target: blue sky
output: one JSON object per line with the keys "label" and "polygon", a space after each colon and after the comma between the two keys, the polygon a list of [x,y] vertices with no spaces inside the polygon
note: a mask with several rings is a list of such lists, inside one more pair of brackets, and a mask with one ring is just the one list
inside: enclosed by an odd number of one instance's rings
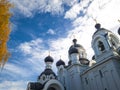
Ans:
{"label": "blue sky", "polygon": [[120,19],[120,12],[119,14],[120,6],[120,1],[118,0],[103,0],[105,1],[99,0],[9,0],[13,5],[14,3],[14,7],[10,10],[13,14],[10,20],[11,22],[11,32],[10,37],[8,43],[8,49],[11,54],[11,56],[0,74],[0,89],[3,90],[26,90],[27,83],[30,81],[36,81],[38,75],[45,69],[44,58],[49,54],[49,50],[51,52],[51,56],[54,58],[53,69],[56,73],[57,71],[55,64],[60,58],[60,55],[67,65],[68,59],[68,50],[72,43],[73,36],[75,35],[75,37],[82,46],[86,49],[87,57],[90,61],[94,53],[91,47],[91,42],[93,33],[96,31],[94,27],[95,23],[94,19],[98,20],[96,21],[100,23],[101,23],[102,27],[106,28],[112,31],[117,34],[117,29],[119,28],[120,24],[117,20]]}

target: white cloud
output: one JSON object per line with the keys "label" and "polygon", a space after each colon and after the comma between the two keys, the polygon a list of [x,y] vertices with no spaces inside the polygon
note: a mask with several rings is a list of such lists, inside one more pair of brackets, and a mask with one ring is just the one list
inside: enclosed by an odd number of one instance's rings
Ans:
{"label": "white cloud", "polygon": [[[103,2],[100,0],[88,1],[90,0],[84,0],[79,3],[75,3],[71,8],[70,10],[66,12],[65,17],[70,19],[74,18],[73,23],[73,27],[75,27],[71,30],[69,30],[68,35],[64,38],[60,38],[52,40],[45,41],[43,42],[43,40],[39,38],[31,41],[29,42],[22,43],[19,47],[19,48],[24,55],[26,55],[26,59],[29,60],[25,62],[31,61],[30,62],[38,67],[39,67],[39,64],[43,64],[44,62],[40,60],[44,60],[44,58],[48,55],[48,51],[51,50],[52,55],[55,59],[55,63],[60,57],[61,54],[63,60],[67,63],[68,59],[68,50],[70,46],[72,43],[72,41],[70,37],[73,36],[73,32],[78,40],[78,44],[79,42],[85,48],[88,55],[88,58],[91,59],[91,58],[94,53],[92,49],[91,48],[91,44],[92,36],[95,31],[94,25],[95,23],[92,17],[97,19],[102,25],[104,27],[108,29],[114,30],[110,28],[112,28],[116,29],[117,28],[119,23],[118,23],[116,19],[118,19],[120,15],[120,13],[117,13],[120,8],[119,3],[120,5],[120,1],[118,0],[107,0]],[[86,14],[83,16],[78,16],[79,13],[80,15],[80,11],[86,11]],[[52,29],[49,29],[47,33],[54,34],[55,34]],[[73,13],[71,16],[67,15],[67,13]],[[58,3],[59,1],[55,0],[57,1],[53,1],[54,3]],[[44,1],[41,1],[41,5],[45,5],[42,2]],[[47,47],[45,46],[47,45],[43,44],[45,43],[49,46]],[[38,1],[34,2],[33,1],[31,2],[35,3]],[[24,1],[25,2],[20,2],[22,3],[26,2]],[[29,57],[27,56],[28,54],[29,56]],[[16,2],[18,2],[17,0]],[[90,1],[91,3],[90,5]],[[38,61],[39,63],[38,65]],[[26,1],[27,3],[27,0]],[[77,11],[74,11],[75,10]]]}
{"label": "white cloud", "polygon": [[[9,76],[11,73],[11,77],[12,75],[15,76],[28,77],[28,74],[31,75],[31,72],[28,72],[30,71],[26,68],[25,67],[23,71],[23,67],[22,69],[21,67],[14,64],[7,63],[4,68],[5,70],[6,68],[6,71],[10,72]],[[4,72],[3,71],[3,73],[4,73]]]}
{"label": "white cloud", "polygon": [[[81,6],[80,7],[76,7],[76,4],[69,10],[66,12],[65,17],[65,18],[72,19],[73,19],[73,25],[74,29],[70,31],[68,35],[70,35],[70,37],[73,32],[74,32],[79,39],[80,43],[85,47],[88,55],[88,58],[91,58],[94,53],[93,52],[91,48],[91,44],[92,36],[95,31],[94,24],[95,26],[95,20],[94,22],[93,18],[97,20],[100,24],[101,22],[102,27],[103,27],[112,31],[114,30],[114,32],[118,29],[119,25],[118,21],[117,21],[120,17],[120,13],[118,13],[118,11],[120,8],[120,1],[118,0],[103,0],[105,1],[99,0],[90,1],[88,0],[84,0],[82,1],[78,4],[77,5]],[[83,16],[78,16],[80,13],[80,11],[84,12],[85,10],[86,14]],[[74,11],[77,10],[77,12]],[[75,7],[77,8],[74,8]],[[86,7],[88,8],[85,8]],[[80,32],[81,31],[83,32]]]}
{"label": "white cloud", "polygon": [[79,3],[77,3],[73,5],[70,9],[71,10],[68,10],[65,14],[64,18],[69,19],[74,19],[78,17],[78,15],[82,14],[80,12],[82,11],[84,13],[86,8],[88,7],[88,4],[92,1],[88,0],[83,0]]}
{"label": "white cloud", "polygon": [[49,49],[51,52],[51,57],[52,55],[55,59],[55,61],[59,59],[60,59],[60,54],[63,58],[64,56],[65,61],[67,58],[66,59],[67,55],[67,52],[71,42],[69,38],[64,39],[66,38],[60,38],[57,40],[51,40],[51,39],[47,41],[46,40],[46,44],[50,47],[49,48],[48,50],[42,43],[44,42],[40,41],[42,40],[38,38],[38,39],[33,40],[29,42],[27,42],[20,44],[18,48],[19,48],[19,49],[23,54],[27,56],[28,55],[30,55],[30,57],[27,57],[31,60],[34,59],[40,59],[44,60],[44,59],[49,53]]}
{"label": "white cloud", "polygon": [[35,11],[40,12],[49,12],[53,14],[59,14],[63,13],[64,9],[62,6],[63,2],[62,4],[62,0],[22,0],[24,1],[18,0],[9,0],[10,2],[14,4],[14,9],[17,9],[19,12],[20,13],[28,17],[33,16],[34,12],[37,12]]}
{"label": "white cloud", "polygon": [[75,18],[79,15],[80,11],[80,7],[79,9],[80,5],[79,4],[75,4],[70,10],[66,12],[65,17],[66,18],[74,19]]}
{"label": "white cloud", "polygon": [[88,14],[87,12],[88,16],[92,16],[93,18],[97,19],[97,21],[101,23],[103,27],[110,28],[114,27],[114,26],[118,25],[118,21],[117,21],[120,17],[120,13],[118,13],[119,8],[120,10],[120,4],[119,6],[120,2],[119,0],[104,0],[104,2],[103,2],[100,0],[95,0],[90,6],[88,9]]}
{"label": "white cloud", "polygon": [[26,90],[27,86],[27,82],[25,81],[2,81],[4,82],[0,83],[0,89],[3,90]]}
{"label": "white cloud", "polygon": [[27,17],[29,17],[33,16],[36,11],[39,12],[45,12],[43,13],[50,12],[52,14],[63,14],[64,10],[64,5],[70,6],[70,7],[74,5],[75,4],[76,4],[81,0],[22,0],[24,1],[18,0],[9,0],[13,5],[14,3],[14,10],[20,11],[18,12]]}
{"label": "white cloud", "polygon": [[[95,26],[95,23],[93,19],[89,16],[93,16],[93,18],[95,14],[96,16],[96,17],[101,23],[104,28],[104,25],[106,29],[107,26],[109,30],[110,29],[116,27],[117,29],[118,22],[112,22],[114,18],[113,19],[114,16],[117,20],[116,15],[117,17],[119,16],[115,14],[117,13],[117,12],[113,10],[120,7],[118,3],[119,1],[120,0],[116,1],[113,0],[109,2],[108,1],[108,0],[103,2],[108,2],[106,5],[102,3],[102,4],[100,3],[101,7],[102,6],[104,5],[104,9],[100,10],[99,9],[99,2],[97,2],[101,0],[96,0],[91,3],[90,6],[88,4],[92,1],[89,1],[85,0],[80,3],[81,7],[77,7],[80,5],[78,4],[74,4],[76,5],[74,6],[79,5],[75,8],[82,8],[78,10],[83,10],[88,9],[85,11],[87,11],[85,15],[83,16],[76,16],[76,19],[73,20],[73,24],[74,28],[71,30],[69,30],[68,35],[64,38],[59,38],[55,40],[49,40],[46,42],[49,47],[47,49],[46,46],[42,45],[43,42],[39,42],[41,43],[35,45],[33,42],[31,46],[31,43],[32,41],[27,43],[28,44],[24,43],[20,45],[22,51],[26,54],[30,54],[34,57],[40,58],[38,57],[40,57],[44,58],[47,54],[48,53],[48,49],[51,50],[53,58],[54,57],[55,57],[55,61],[57,61],[61,55],[67,64],[68,58],[68,50],[70,46],[72,43],[72,41],[70,37],[73,36],[73,32],[78,40],[78,44],[79,42],[85,48],[88,55],[88,58],[91,59],[91,58],[94,53],[92,49],[91,48],[91,44],[92,36],[95,31],[94,24]],[[115,13],[112,13],[108,15],[110,16],[106,15],[108,14],[111,9],[113,11],[110,11]],[[109,7],[111,7],[111,5],[116,8],[113,9]],[[102,15],[105,15],[105,18],[102,19]],[[38,43],[37,39],[33,41]],[[52,30],[48,30],[48,31],[53,33]],[[96,14],[98,13],[97,11],[98,9],[99,11],[99,14]],[[73,5],[70,10],[74,7]],[[74,14],[74,11],[71,11],[71,13],[73,12]],[[110,17],[113,17],[111,18],[107,18]],[[103,24],[107,23],[106,25]],[[41,44],[42,46],[42,47],[40,46]],[[94,8],[95,10],[93,10]],[[96,12],[94,11],[96,10]],[[100,17],[101,19],[99,19]],[[90,7],[87,7],[88,6]],[[85,8],[86,7],[88,8]],[[106,18],[108,19],[105,19]],[[112,24],[114,25],[111,25]]]}
{"label": "white cloud", "polygon": [[73,6],[74,4],[79,3],[80,0],[63,0],[63,4],[64,3],[69,6]]}
{"label": "white cloud", "polygon": [[53,29],[49,29],[47,32],[48,34],[55,35],[56,34],[54,30]]}
{"label": "white cloud", "polygon": [[28,17],[33,16],[33,13],[37,11],[38,12],[49,12],[53,14],[59,14],[63,12],[64,10],[62,6],[62,0],[21,0],[23,1],[19,0],[9,0],[10,2],[14,4],[14,9],[16,9],[20,12],[19,13],[23,14],[23,15]]}
{"label": "white cloud", "polygon": [[[35,51],[38,52],[42,52],[40,50],[43,48],[42,45],[43,42],[42,39],[38,38],[39,39],[31,40],[30,42],[26,42],[19,45],[21,46],[17,47],[23,52],[25,53],[23,54],[32,54],[33,53],[34,55],[33,50]],[[33,49],[33,48],[34,48],[35,49]]]}

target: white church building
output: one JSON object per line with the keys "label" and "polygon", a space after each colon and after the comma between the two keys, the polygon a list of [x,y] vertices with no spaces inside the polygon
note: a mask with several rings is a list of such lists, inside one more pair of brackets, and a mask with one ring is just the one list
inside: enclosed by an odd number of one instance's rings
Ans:
{"label": "white church building", "polygon": [[68,51],[69,59],[68,65],[65,65],[64,61],[60,59],[56,64],[57,70],[58,70],[58,74],[57,75],[53,72],[52,67],[53,59],[51,56],[47,56],[44,61],[45,61],[46,66],[45,70],[41,73],[36,82],[29,82],[27,88],[27,90],[120,90],[120,41],[118,37],[113,33],[110,31],[103,28],[102,29],[100,24],[96,24],[95,26],[97,30],[93,35],[91,45],[94,51],[95,55],[93,56],[92,60],[89,60],[85,57],[87,57],[86,51],[85,51],[84,47],[79,44],[77,44],[77,40],[75,39],[73,39],[73,45],[71,46],[70,47]]}

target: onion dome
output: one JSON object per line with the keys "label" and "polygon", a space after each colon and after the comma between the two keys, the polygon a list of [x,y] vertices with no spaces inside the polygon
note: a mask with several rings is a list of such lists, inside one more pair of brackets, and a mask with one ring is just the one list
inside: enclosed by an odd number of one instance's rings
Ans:
{"label": "onion dome", "polygon": [[84,58],[80,58],[79,60],[81,64],[85,65],[89,65],[89,61],[90,62],[88,59]]}
{"label": "onion dome", "polygon": [[82,45],[75,43],[78,41],[75,39],[73,39],[73,43],[75,44],[70,47],[68,53],[69,51],[69,54],[75,53],[79,53],[79,49],[84,49]]}
{"label": "onion dome", "polygon": [[44,60],[46,62],[53,62],[54,60],[51,56],[47,56]]}
{"label": "onion dome", "polygon": [[69,54],[75,53],[79,53],[78,49],[74,47],[69,50]]}
{"label": "onion dome", "polygon": [[61,66],[61,65],[65,66],[65,62],[64,61],[60,59],[56,64],[56,66]]}

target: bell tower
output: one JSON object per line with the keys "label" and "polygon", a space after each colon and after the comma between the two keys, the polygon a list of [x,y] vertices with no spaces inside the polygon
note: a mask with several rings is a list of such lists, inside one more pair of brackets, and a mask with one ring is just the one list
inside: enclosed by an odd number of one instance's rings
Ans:
{"label": "bell tower", "polygon": [[95,53],[95,60],[98,62],[105,59],[110,57],[111,56],[117,56],[119,52],[120,43],[118,38],[115,34],[108,30],[100,27],[102,26],[98,23],[95,25],[95,27],[97,30],[94,34],[92,38],[92,47]]}

